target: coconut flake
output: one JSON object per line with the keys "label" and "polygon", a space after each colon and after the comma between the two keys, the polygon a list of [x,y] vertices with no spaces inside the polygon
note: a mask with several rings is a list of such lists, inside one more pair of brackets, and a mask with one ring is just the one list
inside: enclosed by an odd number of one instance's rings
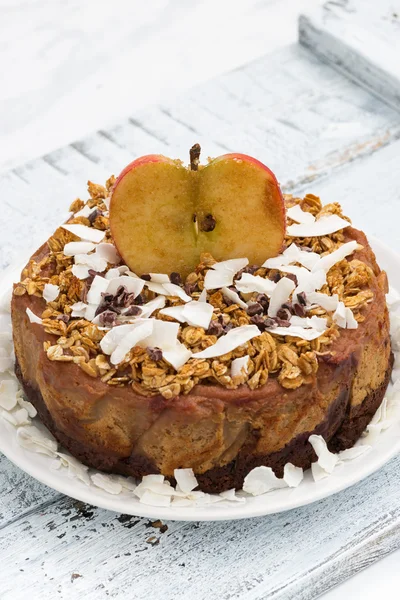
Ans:
{"label": "coconut flake", "polygon": [[358,245],[356,241],[351,241],[342,245],[335,251],[321,258],[314,266],[312,270],[315,271],[319,269],[323,270],[327,273],[333,266],[355,251]]}
{"label": "coconut flake", "polygon": [[137,344],[142,347],[155,347],[160,348],[163,352],[166,351],[175,350],[177,345],[177,338],[179,330],[179,324],[177,323],[167,322],[150,318],[147,322],[152,324],[150,332],[144,337],[139,340]]}
{"label": "coconut flake", "polygon": [[327,319],[315,316],[303,318],[295,315],[290,318],[290,325],[306,328],[312,328],[316,330],[316,331],[325,332],[327,328]]}
{"label": "coconut flake", "polygon": [[226,334],[220,337],[215,344],[198,353],[193,354],[193,358],[211,358],[221,356],[231,351],[244,344],[255,337],[259,336],[261,333],[256,325],[246,325],[244,326],[238,327],[231,330]]}
{"label": "coconut flake", "polygon": [[255,276],[248,273],[243,273],[241,278],[235,282],[235,286],[238,291],[245,293],[250,293],[255,292],[267,294],[269,297],[273,292],[277,284],[272,281],[268,279],[265,279],[259,276]]}
{"label": "coconut flake", "polygon": [[133,324],[126,324],[117,326],[108,331],[105,335],[100,342],[100,346],[103,352],[108,355],[111,355],[125,336],[136,328],[139,324],[135,323]]}
{"label": "coconut flake", "polygon": [[[114,351],[112,352],[110,360],[113,365],[116,365],[123,361],[126,355],[131,349],[150,336],[153,330],[153,326],[156,322],[149,319],[140,323],[131,331],[126,334],[118,344]],[[112,332],[117,328],[113,328]],[[153,344],[154,347],[157,344]]]}
{"label": "coconut flake", "polygon": [[233,284],[233,281],[235,274],[248,265],[248,258],[240,258],[238,259],[232,259],[216,263],[207,271],[204,281],[204,287],[206,290],[211,289],[218,289],[224,287],[228,287]]}
{"label": "coconut flake", "polygon": [[[17,395],[17,402],[20,407],[25,409],[27,412],[30,418],[32,419],[37,415],[37,411],[35,407],[31,403],[27,401],[22,397]],[[22,394],[22,391],[18,392]]]}
{"label": "coconut flake", "polygon": [[238,293],[224,286],[221,290],[223,295],[229,300],[234,303],[239,305],[243,309],[247,310],[248,306],[240,297]]}
{"label": "coconut flake", "polygon": [[55,300],[58,296],[60,292],[60,290],[59,286],[51,284],[52,283],[46,283],[44,286],[43,293],[43,297],[46,302],[51,302]]}
{"label": "coconut flake", "polygon": [[232,378],[240,376],[247,375],[248,372],[249,356],[245,355],[247,356],[236,358],[234,359],[231,364],[231,376]]}
{"label": "coconut flake", "polygon": [[82,209],[75,213],[74,212],[74,217],[85,217],[87,218],[93,213],[97,210],[97,207],[88,207],[90,206],[86,204]]}
{"label": "coconut flake", "polygon": [[214,307],[206,302],[191,301],[184,305],[183,310],[183,316],[185,320],[189,325],[197,327],[201,327],[208,330],[213,313]]}
{"label": "coconut flake", "polygon": [[294,237],[318,237],[331,234],[345,228],[350,226],[349,222],[334,214],[323,216],[311,223],[294,224],[288,227],[287,228],[287,235]]}
{"label": "coconut flake", "polygon": [[283,478],[285,482],[289,487],[294,488],[300,484],[304,477],[304,473],[302,468],[294,466],[291,462],[284,465],[284,474]]}
{"label": "coconut flake", "polygon": [[96,245],[91,242],[69,242],[63,247],[63,252],[65,256],[74,256],[78,254],[87,254],[95,249]]}
{"label": "coconut flake", "polygon": [[192,352],[182,343],[178,341],[177,345],[171,350],[163,350],[163,358],[177,370],[187,362],[192,356]]}
{"label": "coconut flake", "polygon": [[343,328],[354,329],[358,328],[358,324],[354,317],[353,313],[350,308],[346,307],[341,300],[338,305],[334,314],[333,315],[333,321],[338,324],[339,327]]}
{"label": "coconut flake", "polygon": [[172,499],[168,496],[160,495],[149,490],[146,490],[140,499],[140,503],[152,506],[159,507],[169,507]]}
{"label": "coconut flake", "polygon": [[185,323],[185,319],[183,314],[184,306],[186,305],[181,305],[177,306],[174,306],[165,308],[160,311],[160,314],[162,314],[170,317],[175,319],[181,323]]}
{"label": "coconut flake", "polygon": [[99,243],[96,248],[96,255],[103,259],[108,263],[113,264],[117,264],[120,262],[121,258],[117,250],[113,244],[109,243]]}
{"label": "coconut flake", "polygon": [[245,477],[243,485],[243,491],[252,495],[257,496],[276,489],[282,488],[287,486],[286,482],[282,479],[277,478],[271,467],[261,466],[255,468]]}
{"label": "coconut flake", "polygon": [[82,239],[83,240],[95,243],[100,243],[103,239],[105,235],[105,231],[103,231],[80,224],[64,224],[60,226],[65,229],[74,235]]}
{"label": "coconut flake", "polygon": [[167,274],[155,273],[150,273],[151,282],[163,284],[166,283],[170,283],[170,278]]}
{"label": "coconut flake", "polygon": [[226,501],[234,502],[245,503],[246,499],[243,497],[236,495],[236,491],[233,487],[232,489],[222,492],[218,495],[224,500],[228,500]]}
{"label": "coconut flake", "polygon": [[41,430],[37,427],[33,425],[28,426],[24,426],[17,429],[17,441],[19,445],[28,450],[44,454],[53,457],[55,456],[57,449],[57,443],[48,431]]}
{"label": "coconut flake", "polygon": [[26,309],[26,313],[28,317],[30,322],[33,323],[38,324],[42,324],[42,319],[34,314],[31,309],[27,307]]}
{"label": "coconut flake", "polygon": [[207,291],[204,287],[198,299],[198,302],[207,302]]}
{"label": "coconut flake", "polygon": [[87,300],[88,304],[96,305],[96,306],[100,304],[102,297],[102,293],[106,292],[108,288],[110,282],[103,277],[96,275],[94,278],[89,290],[87,294]]}
{"label": "coconut flake", "polygon": [[198,486],[198,482],[194,474],[193,469],[189,468],[185,468],[181,469],[174,469],[174,476],[176,480],[179,490],[187,494],[191,492]]}
{"label": "coconut flake", "polygon": [[337,294],[330,296],[316,291],[307,293],[307,301],[312,304],[316,304],[320,306],[329,312],[335,311],[337,308],[339,303],[339,299]]}
{"label": "coconut flake", "polygon": [[58,460],[54,462],[51,468],[56,469],[60,468],[62,466],[68,469],[68,478],[76,478],[84,483],[89,486],[91,482],[90,477],[88,473],[88,467],[80,462],[72,456],[66,453],[62,452],[58,452],[56,453]]}
{"label": "coconut flake", "polygon": [[141,292],[145,284],[145,281],[138,278],[138,279],[124,275],[115,278],[110,280],[106,280],[107,284],[105,290],[107,294],[115,294],[120,286],[124,286],[128,293],[133,293],[135,299]]}
{"label": "coconut flake", "polygon": [[395,289],[390,286],[389,287],[389,291],[386,295],[386,300],[388,307],[392,310],[394,310],[400,306],[400,295]]}
{"label": "coconut flake", "polygon": [[79,265],[83,265],[97,272],[102,273],[107,267],[107,261],[103,258],[95,253],[90,254],[79,254],[75,255],[75,266]]}
{"label": "coconut flake", "polygon": [[90,476],[92,483],[96,486],[111,494],[116,495],[122,492],[122,485],[119,483],[113,481],[108,475],[101,473],[96,473]]}
{"label": "coconut flake", "polygon": [[105,279],[111,280],[120,276],[128,272],[129,268],[125,265],[121,265],[121,266],[109,269],[105,275]]}
{"label": "coconut flake", "polygon": [[311,464],[311,469],[313,478],[315,482],[317,482],[329,476],[330,473],[329,473],[324,469],[320,466],[318,462]]}
{"label": "coconut flake", "polygon": [[301,224],[307,224],[314,223],[316,219],[311,213],[302,210],[299,204],[296,204],[286,210],[287,217]]}
{"label": "coconut flake", "polygon": [[72,312],[71,315],[73,317],[83,318],[85,315],[86,310],[88,306],[86,303],[80,301],[71,305]]}
{"label": "coconut flake", "polygon": [[276,285],[275,289],[271,295],[270,301],[268,309],[268,316],[272,317],[276,317],[277,314],[282,305],[288,300],[291,294],[294,290],[296,286],[294,282],[286,277],[283,277]]}
{"label": "coconut flake", "polygon": [[86,279],[89,275],[89,267],[84,265],[78,264],[80,265],[74,264],[72,267],[72,272],[74,276],[81,280],[82,280]]}
{"label": "coconut flake", "polygon": [[320,337],[323,333],[323,331],[320,331],[313,328],[305,328],[293,325],[288,326],[290,327],[280,327],[282,326],[267,328],[266,331],[271,334],[275,335],[297,337],[304,340],[311,341]]}
{"label": "coconut flake", "polygon": [[150,317],[150,315],[152,315],[154,311],[163,308],[165,305],[165,297],[161,296],[159,296],[154,299],[140,306],[141,310],[142,310],[141,314],[141,318]]}
{"label": "coconut flake", "polygon": [[170,283],[164,283],[162,284],[168,295],[177,297],[181,299],[182,301],[187,302],[191,301],[191,297],[178,285]]}
{"label": "coconut flake", "polygon": [[14,367],[14,359],[10,356],[2,356],[0,353],[0,373],[5,373],[3,372],[11,371]]}
{"label": "coconut flake", "polygon": [[327,472],[332,473],[338,461],[338,456],[329,451],[325,440],[322,436],[318,435],[311,435],[308,441],[312,446],[318,458],[318,462],[319,466]]}
{"label": "coconut flake", "polygon": [[144,281],[144,285],[151,291],[159,295],[172,295],[164,288],[163,284],[151,282],[152,281]]}
{"label": "coconut flake", "polygon": [[292,243],[282,254],[268,259],[262,266],[268,268],[272,268],[282,270],[281,267],[294,263],[298,263],[310,270],[320,259],[320,255],[314,252],[309,252],[305,250],[293,243]]}
{"label": "coconut flake", "polygon": [[0,407],[8,411],[13,409],[17,404],[17,399],[18,385],[15,380],[2,380],[0,383]]}

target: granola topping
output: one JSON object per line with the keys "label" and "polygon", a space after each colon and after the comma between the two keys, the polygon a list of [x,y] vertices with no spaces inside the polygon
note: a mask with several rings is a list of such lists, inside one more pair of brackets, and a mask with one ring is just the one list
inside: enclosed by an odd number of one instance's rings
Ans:
{"label": "granola topping", "polygon": [[100,378],[107,385],[122,386],[129,385],[142,396],[161,394],[167,399],[190,392],[197,383],[219,384],[231,390],[245,384],[252,390],[265,384],[271,375],[285,388],[292,389],[312,382],[318,369],[319,358],[330,352],[330,345],[340,334],[341,328],[355,328],[363,321],[366,307],[374,299],[370,284],[373,273],[369,266],[352,256],[358,248],[356,242],[345,242],[343,227],[349,223],[337,203],[322,206],[319,198],[308,193],[303,199],[285,196],[288,211],[288,232],[284,254],[266,261],[263,266],[249,265],[246,258],[217,263],[209,254],[202,255],[196,270],[183,281],[177,272],[168,275],[133,273],[123,264],[114,246],[108,223],[108,208],[114,177],[107,181],[105,187],[88,182],[89,201],[75,200],[70,207],[72,215],[67,224],[58,228],[48,242],[49,253],[41,261],[29,263],[14,290],[15,295],[31,295],[42,297],[46,303],[42,314],[35,315],[28,309],[31,322],[44,328],[48,336],[44,349],[49,360],[77,364],[88,376]]}

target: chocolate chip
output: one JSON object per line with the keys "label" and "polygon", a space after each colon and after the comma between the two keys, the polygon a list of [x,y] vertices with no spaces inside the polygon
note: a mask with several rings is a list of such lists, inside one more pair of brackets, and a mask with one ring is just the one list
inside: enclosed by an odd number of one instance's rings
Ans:
{"label": "chocolate chip", "polygon": [[276,324],[281,327],[290,327],[290,323],[288,320],[282,319],[278,317],[276,317],[275,320]]}
{"label": "chocolate chip", "polygon": [[142,313],[142,309],[138,306],[134,305],[132,305],[123,313],[125,317],[126,316],[137,316],[141,314]]}
{"label": "chocolate chip", "polygon": [[276,322],[273,318],[267,317],[265,320],[265,324],[266,328],[273,328],[277,327],[277,323]]}
{"label": "chocolate chip", "polygon": [[230,321],[228,324],[223,327],[223,330],[225,334],[229,332],[229,331],[233,329],[234,326],[233,325]]}
{"label": "chocolate chip", "polygon": [[135,300],[135,298],[134,293],[126,293],[123,299],[123,304],[125,308],[130,306],[134,304]]}
{"label": "chocolate chip", "polygon": [[210,232],[214,230],[216,225],[216,221],[212,214],[207,214],[203,219],[201,223],[200,224],[200,230],[204,232]]}
{"label": "chocolate chip", "polygon": [[61,315],[58,315],[56,318],[56,320],[63,321],[64,323],[68,323],[70,319],[70,316],[65,314]]}
{"label": "chocolate chip", "polygon": [[295,274],[287,273],[286,272],[285,277],[291,280],[295,283],[296,287],[298,285],[298,281],[296,276]]}
{"label": "chocolate chip", "polygon": [[93,225],[93,224],[99,215],[100,217],[102,214],[100,210],[96,209],[91,213],[89,214],[88,219],[91,225]]}
{"label": "chocolate chip", "polygon": [[269,307],[269,299],[266,294],[258,294],[256,298],[257,303],[261,304],[264,310],[266,313]]}
{"label": "chocolate chip", "polygon": [[299,304],[295,304],[294,307],[294,311],[297,316],[301,317],[305,317],[306,314],[303,306]]}
{"label": "chocolate chip", "polygon": [[262,314],[264,312],[264,308],[263,307],[260,303],[256,302],[249,304],[248,308],[247,309],[247,313],[249,316],[253,316],[258,314]]}
{"label": "chocolate chip", "polygon": [[306,306],[307,301],[306,300],[306,296],[305,292],[300,292],[302,293],[297,294],[298,303],[303,306]]}
{"label": "chocolate chip", "polygon": [[272,281],[275,281],[273,282],[278,283],[282,277],[280,273],[277,272],[272,275]]}
{"label": "chocolate chip", "polygon": [[189,283],[185,283],[184,288],[185,292],[189,295],[190,295],[195,291],[197,291],[197,284],[195,283],[191,284]]}
{"label": "chocolate chip", "polygon": [[293,314],[293,306],[291,302],[289,301],[283,304],[282,304],[281,308],[286,309],[291,313],[289,314]]}
{"label": "chocolate chip", "polygon": [[100,325],[105,326],[111,327],[115,324],[117,316],[116,313],[110,310],[106,310],[100,314],[99,322],[100,320]]}
{"label": "chocolate chip", "polygon": [[176,272],[172,272],[170,275],[170,282],[176,285],[181,285],[182,281],[181,276],[180,274]]}
{"label": "chocolate chip", "polygon": [[157,347],[151,348],[153,347],[147,347],[146,350],[151,360],[156,361],[156,362],[162,360],[163,355],[161,349]]}
{"label": "chocolate chip", "polygon": [[214,335],[218,337],[222,334],[223,330],[223,328],[222,324],[217,321],[213,320],[212,320],[206,332],[207,335]]}
{"label": "chocolate chip", "polygon": [[291,312],[286,308],[282,308],[278,310],[277,315],[278,318],[285,321],[289,321],[291,316]]}
{"label": "chocolate chip", "polygon": [[265,319],[258,314],[256,315],[254,315],[250,320],[251,323],[257,326],[260,330],[261,331],[263,331],[267,328]]}
{"label": "chocolate chip", "polygon": [[139,294],[135,299],[134,301],[135,305],[143,305],[144,301],[142,294]]}
{"label": "chocolate chip", "polygon": [[259,268],[259,266],[257,265],[247,265],[243,270],[243,272],[250,274],[254,274]]}
{"label": "chocolate chip", "polygon": [[143,274],[140,276],[142,280],[149,281],[151,281],[151,277],[150,274],[146,274],[148,273],[144,274]]}

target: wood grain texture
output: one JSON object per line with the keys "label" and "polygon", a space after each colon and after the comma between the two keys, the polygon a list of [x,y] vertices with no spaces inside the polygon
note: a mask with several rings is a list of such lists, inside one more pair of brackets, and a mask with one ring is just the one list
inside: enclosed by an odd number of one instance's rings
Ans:
{"label": "wood grain texture", "polygon": [[[310,600],[400,545],[400,481],[398,477],[400,458],[395,459],[374,476],[337,496],[288,513],[241,522],[219,523],[170,523],[165,535],[146,527],[146,519],[123,517],[64,498],[24,474],[0,456],[0,558],[0,598],[5,600],[29,597],[42,600],[58,598],[142,598],[150,595],[165,600],[174,598],[259,600],[271,597],[281,600]],[[0,178],[4,225],[0,266],[5,266],[31,244],[38,245],[60,222],[70,201],[77,195],[85,196],[86,179],[101,181],[124,166],[132,157],[149,152],[163,152],[185,158],[191,143],[201,141],[205,155],[234,150],[248,152],[267,162],[277,173],[285,189],[320,193],[324,202],[339,200],[358,226],[377,235],[399,250],[398,226],[400,199],[400,172],[398,167],[400,120],[396,112],[301,49],[292,47],[196,88],[172,103],[139,111],[132,118],[11,171]],[[154,535],[161,542],[154,547],[145,541]]]}
{"label": "wood grain texture", "polygon": [[300,16],[299,27],[299,38],[301,43],[312,50],[317,55],[326,60],[336,68],[364,86],[396,109],[400,111],[400,67],[398,58],[400,54],[400,1],[384,0],[371,3],[364,0],[336,0],[327,2],[313,12]]}
{"label": "wood grain texture", "polygon": [[[400,458],[396,458],[378,473],[367,480],[340,494],[304,508],[268,517],[227,523],[168,523],[168,531],[162,535],[157,529],[147,527],[145,519],[124,517],[65,498],[56,503],[52,503],[11,523],[0,537],[0,554],[6,558],[6,577],[0,577],[0,597],[5,600],[14,599],[15,590],[29,590],[30,597],[49,600],[55,597],[74,598],[83,596],[89,600],[108,598],[145,598],[150,591],[156,599],[170,600],[179,597],[200,600],[219,599],[259,600],[270,597],[287,600],[311,600],[347,576],[375,560],[380,554],[399,547],[400,507],[398,501],[400,494],[400,479],[392,475],[400,468]],[[153,535],[160,543],[154,547],[148,541]],[[82,576],[70,581],[74,573]]]}

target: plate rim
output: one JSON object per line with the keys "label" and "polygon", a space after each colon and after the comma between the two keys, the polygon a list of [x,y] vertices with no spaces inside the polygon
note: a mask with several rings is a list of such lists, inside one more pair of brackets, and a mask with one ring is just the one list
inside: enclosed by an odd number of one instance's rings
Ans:
{"label": "plate rim", "polygon": [[[375,473],[400,452],[400,435],[393,434],[397,428],[400,432],[400,421],[395,423],[387,430],[380,434],[379,441],[388,442],[393,438],[393,444],[386,451],[379,450],[378,446],[373,446],[371,451],[365,453],[366,458],[376,453],[375,460],[363,460],[363,455],[357,459],[357,474],[347,474],[347,478],[335,473],[320,482],[311,496],[296,500],[296,489],[286,488],[253,498],[249,496],[246,503],[212,504],[202,507],[158,507],[142,504],[135,497],[131,509],[127,502],[127,494],[112,495],[92,485],[87,486],[76,478],[69,478],[65,473],[52,470],[50,466],[51,457],[29,451],[19,446],[13,433],[17,430],[4,420],[0,418],[0,433],[7,433],[0,436],[0,451],[16,466],[43,484],[60,493],[80,501],[108,510],[151,519],[156,518],[177,521],[227,521],[258,517],[284,512],[312,504],[353,486]],[[373,251],[379,254],[378,263],[393,262],[400,268],[400,255],[373,236],[368,236]],[[0,288],[5,287],[4,291],[0,289],[0,297],[7,293],[21,263],[19,261],[6,269],[0,276]],[[284,492],[290,500],[277,506],[267,500],[273,500],[275,495]],[[305,474],[305,478],[311,480],[309,469]],[[47,466],[40,464],[44,461],[48,462]]]}

